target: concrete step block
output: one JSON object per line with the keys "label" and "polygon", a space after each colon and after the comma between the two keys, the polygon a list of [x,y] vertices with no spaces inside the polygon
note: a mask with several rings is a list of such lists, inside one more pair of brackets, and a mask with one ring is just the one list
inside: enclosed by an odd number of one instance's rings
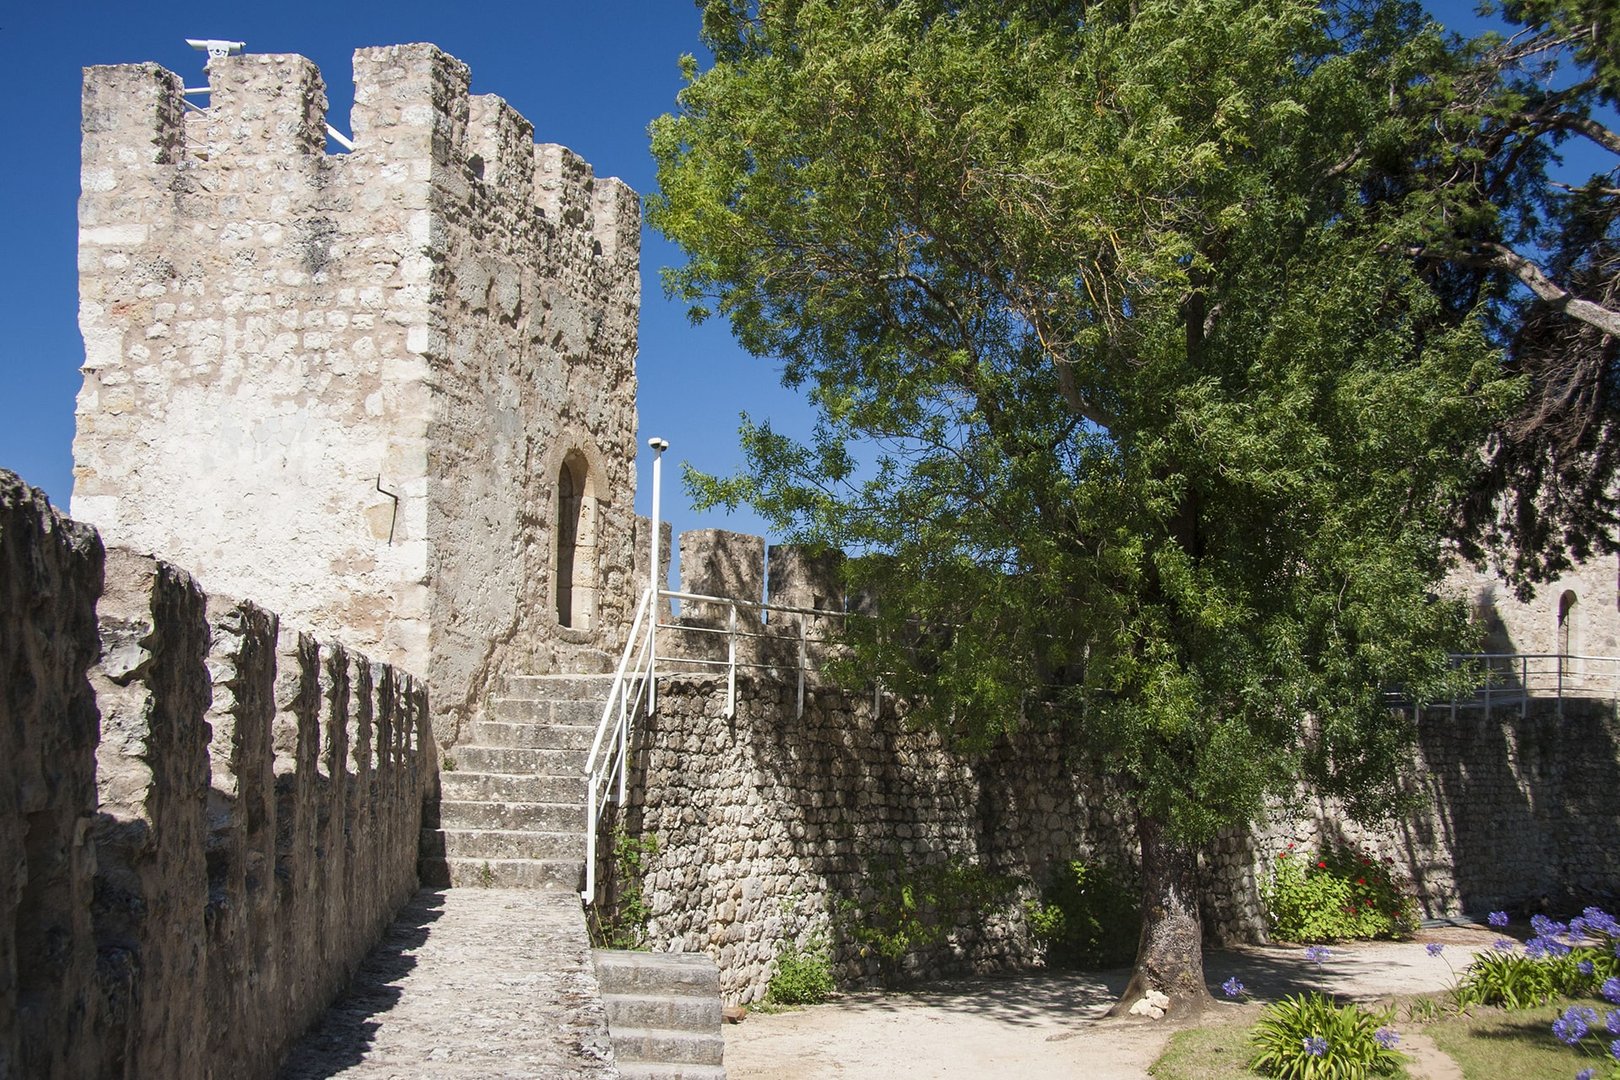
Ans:
{"label": "concrete step block", "polygon": [[558,700],[577,700],[592,696],[599,702],[606,700],[615,676],[611,673],[600,674],[533,675],[507,676],[504,682],[504,696],[508,698],[551,701]]}
{"label": "concrete step block", "polygon": [[420,863],[423,885],[434,887],[468,887],[519,888],[558,892],[577,892],[583,886],[583,862],[579,860],[479,859],[448,857],[444,858],[423,858]]}
{"label": "concrete step block", "polygon": [[723,1062],[724,1038],[718,1033],[701,1033],[655,1028],[614,1028],[610,1027],[616,1060],[720,1066]]}
{"label": "concrete step block", "polygon": [[654,953],[623,950],[594,950],[593,959],[601,989],[604,994],[639,995],[712,995],[718,1000],[720,991],[718,969],[713,959],[703,953]]}
{"label": "concrete step block", "polygon": [[456,762],[457,769],[475,773],[509,775],[582,776],[587,752],[583,749],[496,747],[476,745],[463,745],[454,748],[448,755]]}
{"label": "concrete step block", "polygon": [[444,800],[439,804],[439,814],[434,826],[444,830],[480,829],[521,830],[582,834],[585,827],[585,810],[583,802],[562,804],[548,803]]}
{"label": "concrete step block", "polygon": [[588,750],[597,730],[594,724],[559,724],[550,722],[549,709],[545,721],[511,720],[498,719],[476,721],[471,726],[468,742],[473,745],[494,747],[499,746],[522,748]]}
{"label": "concrete step block", "polygon": [[585,845],[582,833],[484,829],[455,830],[451,829],[423,829],[420,850],[424,856],[484,859],[583,860]]}
{"label": "concrete step block", "polygon": [[439,774],[442,799],[454,801],[474,801],[583,804],[587,793],[584,775],[571,776],[508,775],[458,770]]}
{"label": "concrete step block", "polygon": [[724,1066],[652,1062],[641,1062],[621,1061],[616,1063],[621,1080],[727,1080]]}
{"label": "concrete step block", "polygon": [[642,994],[636,995],[610,994],[604,996],[611,1028],[658,1028],[703,1033],[714,1033],[722,1030],[722,1003],[718,995],[656,994]]}

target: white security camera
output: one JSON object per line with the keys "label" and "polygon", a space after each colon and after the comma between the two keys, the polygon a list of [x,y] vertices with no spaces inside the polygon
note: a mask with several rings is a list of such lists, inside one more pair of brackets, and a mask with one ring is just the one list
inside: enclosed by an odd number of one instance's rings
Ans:
{"label": "white security camera", "polygon": [[245,48],[245,42],[216,39],[186,39],[188,45],[199,51],[206,52],[211,59],[241,54]]}

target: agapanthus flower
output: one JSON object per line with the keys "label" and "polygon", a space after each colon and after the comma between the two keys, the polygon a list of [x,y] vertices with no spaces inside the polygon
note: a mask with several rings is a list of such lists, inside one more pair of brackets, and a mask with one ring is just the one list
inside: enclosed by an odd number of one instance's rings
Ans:
{"label": "agapanthus flower", "polygon": [[1600,992],[1605,999],[1615,1004],[1620,1004],[1620,977],[1612,976],[1605,980],[1600,988]]}
{"label": "agapanthus flower", "polygon": [[1556,957],[1568,954],[1571,950],[1571,946],[1550,936],[1543,935],[1529,939],[1525,944],[1526,952],[1531,958],[1538,959],[1546,957]]}
{"label": "agapanthus flower", "polygon": [[1234,975],[1221,984],[1221,988],[1224,994],[1230,998],[1236,998],[1244,992],[1244,984]]}
{"label": "agapanthus flower", "polygon": [[1443,943],[1431,942],[1425,946],[1427,954],[1432,957],[1438,957],[1442,954],[1444,947]]}
{"label": "agapanthus flower", "polygon": [[1590,1007],[1570,1006],[1552,1025],[1552,1033],[1560,1040],[1571,1046],[1578,1044],[1589,1032],[1591,1023],[1596,1020],[1595,1010]]}
{"label": "agapanthus flower", "polygon": [[1493,944],[1494,949],[1501,952],[1511,952],[1515,950],[1517,946],[1516,942],[1510,939],[1504,938],[1498,938]]}
{"label": "agapanthus flower", "polygon": [[1591,976],[1595,970],[1593,962],[1589,960],[1582,960],[1577,965],[1577,970],[1580,975],[1585,976]]}
{"label": "agapanthus flower", "polygon": [[1605,1027],[1609,1034],[1614,1035],[1620,1035],[1620,1010],[1608,1010],[1605,1015]]}
{"label": "agapanthus flower", "polygon": [[1327,1051],[1327,1042],[1325,1038],[1313,1035],[1302,1039],[1302,1046],[1306,1053],[1313,1057],[1322,1057]]}
{"label": "agapanthus flower", "polygon": [[1400,1034],[1389,1027],[1385,1026],[1377,1029],[1373,1036],[1376,1042],[1385,1049],[1394,1049],[1400,1042]]}
{"label": "agapanthus flower", "polygon": [[1488,914],[1488,922],[1490,926],[1499,928],[1507,926],[1509,922],[1509,915],[1504,911],[1493,911]]}
{"label": "agapanthus flower", "polygon": [[1546,937],[1553,937],[1567,934],[1569,929],[1567,925],[1556,922],[1544,915],[1537,914],[1531,918],[1531,926],[1533,931],[1537,936]]}
{"label": "agapanthus flower", "polygon": [[1595,907],[1588,907],[1583,911],[1582,920],[1587,931],[1596,934],[1600,934],[1611,937],[1620,937],[1620,920],[1599,908]]}
{"label": "agapanthus flower", "polygon": [[1620,1062],[1620,1039],[1616,1039],[1610,1043],[1609,1049],[1612,1057]]}
{"label": "agapanthus flower", "polygon": [[1575,1080],[1592,1080],[1595,1076],[1595,1069],[1591,1068],[1587,1068],[1576,1074]]}
{"label": "agapanthus flower", "polygon": [[1325,946],[1315,945],[1305,948],[1304,955],[1306,960],[1319,966],[1325,963],[1331,956],[1331,950]]}

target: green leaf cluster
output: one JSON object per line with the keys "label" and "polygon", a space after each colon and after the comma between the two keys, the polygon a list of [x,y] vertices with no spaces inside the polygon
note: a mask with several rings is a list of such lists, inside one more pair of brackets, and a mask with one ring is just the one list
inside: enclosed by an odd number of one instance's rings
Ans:
{"label": "green leaf cluster", "polygon": [[[1404,1056],[1379,1042],[1375,1035],[1393,1021],[1393,1010],[1374,1012],[1354,1003],[1341,1004],[1317,991],[1287,997],[1266,1007],[1249,1034],[1257,1049],[1251,1065],[1258,1073],[1283,1080],[1356,1080],[1372,1075],[1388,1075],[1396,1071]],[[1324,1039],[1326,1046],[1320,1054],[1312,1054],[1306,1047],[1310,1039]]]}

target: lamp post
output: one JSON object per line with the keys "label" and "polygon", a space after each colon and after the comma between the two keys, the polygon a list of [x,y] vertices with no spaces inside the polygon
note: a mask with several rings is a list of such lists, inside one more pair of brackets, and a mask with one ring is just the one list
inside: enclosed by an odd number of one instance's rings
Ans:
{"label": "lamp post", "polygon": [[670,446],[667,440],[653,436],[647,443],[654,453],[652,465],[651,530],[649,573],[648,615],[649,619],[647,676],[648,680],[647,705],[649,716],[656,711],[656,643],[659,614],[658,607],[661,584],[659,580],[661,545],[661,456]]}

